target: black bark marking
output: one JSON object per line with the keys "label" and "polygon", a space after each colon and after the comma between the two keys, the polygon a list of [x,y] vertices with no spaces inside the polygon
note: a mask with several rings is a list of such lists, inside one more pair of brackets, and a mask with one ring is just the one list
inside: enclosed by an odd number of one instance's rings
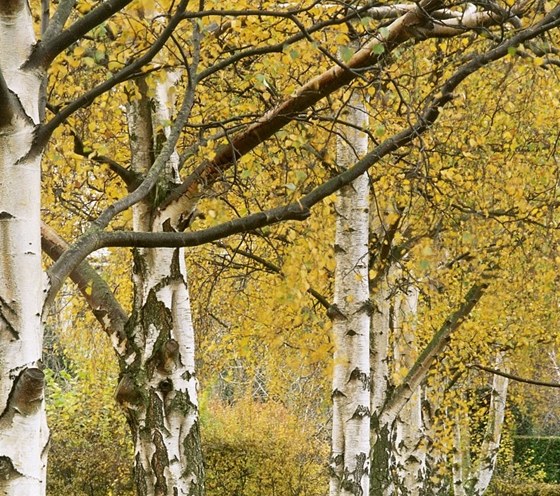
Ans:
{"label": "black bark marking", "polygon": [[371,420],[372,429],[376,434],[376,440],[372,448],[371,454],[370,487],[370,496],[384,496],[386,488],[388,487],[391,478],[389,473],[390,461],[390,455],[391,445],[389,427],[388,425],[379,426],[378,418],[372,415]]}
{"label": "black bark marking", "polygon": [[21,476],[24,475],[18,471],[14,466],[12,461],[9,457],[5,456],[0,456],[0,478],[5,481]]}
{"label": "black bark marking", "polygon": [[11,419],[17,413],[24,415],[31,415],[37,411],[44,396],[44,374],[39,368],[24,368],[15,379],[8,397],[4,411],[0,415],[0,419],[5,420],[5,418]]}
{"label": "black bark marking", "polygon": [[0,221],[5,220],[10,220],[15,218],[13,215],[8,212],[4,211],[1,211],[0,214]]}
{"label": "black bark marking", "polygon": [[120,405],[126,408],[133,408],[133,409],[142,403],[142,395],[135,383],[132,377],[128,374],[123,374],[116,390],[115,398]]}
{"label": "black bark marking", "polygon": [[361,485],[361,480],[364,475],[368,475],[369,471],[369,467],[366,466],[367,457],[365,453],[356,454],[356,468],[352,473],[345,469],[341,482],[341,487],[355,496],[365,496]]}
{"label": "black bark marking", "polygon": [[357,367],[352,370],[348,382],[349,383],[352,381],[360,381],[364,390],[368,390],[370,387],[370,382],[369,375],[359,369],[359,367]]}
{"label": "black bark marking", "polygon": [[44,394],[44,387],[45,379],[43,371],[37,368],[28,368],[22,371],[15,383],[11,400],[11,405],[19,414],[27,416],[36,413],[40,407]]}
{"label": "black bark marking", "polygon": [[171,339],[171,332],[173,328],[173,320],[171,310],[161,301],[157,297],[155,288],[149,292],[146,302],[141,311],[141,320],[140,324],[146,338],[152,326],[156,329],[157,335],[153,350],[152,356],[147,360],[145,365],[147,376],[151,378],[155,370],[161,363],[161,357],[166,345]]}
{"label": "black bark marking", "polygon": [[332,391],[331,398],[335,399],[334,398],[346,397],[346,395],[338,389],[335,389]]}
{"label": "black bark marking", "polygon": [[140,454],[137,453],[134,465],[134,473],[135,485],[137,492],[138,496],[148,496],[148,489],[146,480],[147,480],[146,472],[143,466],[141,461]]}
{"label": "black bark marking", "polygon": [[173,372],[177,366],[179,353],[179,343],[173,339],[169,339],[162,347],[159,351],[157,362],[157,368],[161,373],[169,374]]}
{"label": "black bark marking", "polygon": [[370,408],[364,405],[359,405],[352,416],[352,419],[364,418],[365,417],[370,417],[371,413]]}

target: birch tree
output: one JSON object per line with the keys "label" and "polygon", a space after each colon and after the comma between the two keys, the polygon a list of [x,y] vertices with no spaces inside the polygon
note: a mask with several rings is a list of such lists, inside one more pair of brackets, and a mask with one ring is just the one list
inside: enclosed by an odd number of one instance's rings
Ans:
{"label": "birch tree", "polygon": [[[369,339],[371,306],[369,300],[368,265],[369,209],[369,177],[364,174],[340,190],[335,206],[336,216],[336,236],[334,249],[336,264],[333,310],[334,361],[333,370],[333,421],[330,495],[366,495],[369,491],[370,463],[370,388]],[[348,122],[348,128],[341,131],[337,146],[337,164],[346,170],[357,158],[367,153],[368,143],[367,135],[359,130],[367,127],[367,117],[364,104],[358,92],[354,92],[350,98],[342,118]]]}
{"label": "birch tree", "polygon": [[[509,381],[507,377],[499,375],[494,375],[489,394],[487,421],[479,448],[475,451],[473,460],[469,454],[473,449],[469,442],[471,437],[463,419],[457,418],[455,424],[456,444],[453,459],[453,491],[456,496],[479,496],[485,493],[489,486],[495,467],[504,423],[508,385]],[[503,357],[497,357],[497,365],[503,363]]]}
{"label": "birch tree", "polygon": [[23,496],[42,494],[46,471],[46,452],[49,433],[47,428],[43,401],[44,375],[41,369],[42,339],[41,317],[43,292],[40,241],[40,172],[41,152],[31,152],[40,112],[38,100],[43,74],[37,67],[23,67],[28,60],[35,42],[31,13],[24,2],[3,2],[0,6],[0,42],[4,47],[13,46],[13,50],[3,49],[0,55],[0,132],[1,206],[3,251],[0,263],[0,273],[3,282],[0,297],[0,413],[0,470],[2,477],[0,488],[4,494],[19,494]]}
{"label": "birch tree", "polygon": [[[6,283],[0,295],[2,333],[0,348],[0,457],[2,474],[0,488],[6,495],[43,495],[47,436],[43,405],[43,374],[41,364],[42,319],[68,276],[75,280],[113,344],[122,373],[116,396],[125,409],[136,444],[136,478],[138,494],[203,494],[198,435],[192,332],[182,247],[191,247],[287,221],[306,221],[313,206],[382,163],[383,158],[412,143],[435,123],[461,83],[481,68],[510,55],[514,48],[556,28],[560,22],[559,7],[515,5],[511,8],[451,8],[432,0],[402,5],[323,9],[313,3],[299,7],[273,5],[256,9],[243,5],[232,11],[182,1],[158,5],[120,0],[75,3],[71,0],[59,1],[52,15],[47,0],[39,5],[18,0],[0,3],[0,40],[11,49],[0,54],[1,161],[3,189],[1,216],[5,245],[1,271]],[[475,35],[494,26],[508,36],[492,40],[457,64],[446,79],[429,91],[419,112],[401,122],[401,129],[379,143],[344,171],[329,170],[330,178],[300,186],[288,198],[252,205],[216,222],[185,233],[196,213],[195,206],[221,184],[236,184],[238,172],[257,157],[262,143],[299,139],[296,123],[326,117],[320,104],[359,77],[379,84],[379,70],[391,62],[390,54],[420,46],[429,38]],[[44,288],[37,283],[44,279],[40,264],[40,160],[47,145],[56,151],[43,164],[45,181],[74,172],[60,166],[76,154],[107,170],[88,169],[84,182],[107,194],[74,225],[68,247],[48,225],[43,227],[45,250],[58,260],[48,269]],[[137,247],[133,271],[136,289],[129,316],[103,279],[83,260],[94,251],[111,247]],[[155,74],[165,81],[170,72],[156,58],[165,48],[175,55],[172,63],[184,69],[182,83],[171,83],[179,96],[162,133],[150,128],[154,121],[149,113],[154,85],[134,99],[136,82]],[[363,28],[364,40],[359,50],[346,50],[342,61],[336,56],[330,29],[363,17],[366,13],[374,24]],[[441,350],[438,344],[421,355],[400,391],[379,415],[388,422],[402,406],[411,383],[415,388],[429,361]],[[124,124],[123,108],[129,103],[132,126],[129,142],[117,128]],[[263,72],[269,61],[296,70],[281,77]],[[476,285],[464,305],[474,305],[483,287]],[[179,177],[169,168],[179,153]],[[41,19],[40,40],[36,41],[34,19]],[[300,61],[299,65],[273,60],[277,56]],[[279,185],[293,192],[295,184],[286,181]],[[126,216],[135,205],[134,220],[128,223]],[[530,20],[523,27],[517,17],[526,15]],[[257,28],[266,20],[270,33]],[[254,105],[244,107],[239,103],[251,100]],[[321,35],[325,46],[312,38]],[[518,28],[509,36],[510,24]],[[65,198],[52,188],[57,199]]]}

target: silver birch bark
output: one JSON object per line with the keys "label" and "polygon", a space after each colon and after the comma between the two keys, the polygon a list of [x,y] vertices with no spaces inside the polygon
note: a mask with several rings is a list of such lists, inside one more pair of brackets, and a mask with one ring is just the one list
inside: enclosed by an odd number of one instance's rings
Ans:
{"label": "silver birch bark", "polygon": [[467,456],[466,454],[469,448],[469,443],[465,443],[464,440],[465,435],[461,425],[461,420],[457,414],[455,419],[454,432],[454,444],[452,456],[452,469],[453,491],[454,496],[466,496],[465,487],[465,473],[468,468],[466,467],[467,461]]}
{"label": "silver birch bark", "polygon": [[506,401],[508,384],[508,379],[502,376],[494,375],[488,424],[486,433],[477,462],[474,487],[472,492],[473,496],[479,496],[485,493],[491,481],[496,464],[501,438],[502,430],[505,414]]}
{"label": "silver birch bark", "polygon": [[[488,417],[488,421],[480,452],[472,472],[473,486],[471,492],[472,496],[482,496],[486,491],[491,481],[495,468],[500,445],[503,424],[504,422],[509,380],[508,378],[495,374],[493,378]],[[497,359],[496,364],[498,369],[503,360],[503,356],[500,355]]]}
{"label": "silver birch bark", "polygon": [[[391,425],[387,422],[381,422],[380,416],[387,399],[390,384],[389,377],[389,360],[391,320],[391,283],[393,271],[389,268],[387,277],[382,279],[374,290],[372,297],[373,303],[373,311],[370,325],[371,347],[371,413],[372,417],[371,426],[371,463],[370,496],[382,496],[390,486],[390,476],[389,469],[391,450]],[[376,226],[378,231],[382,227]]]}
{"label": "silver birch bark", "polygon": [[[178,248],[135,249],[133,279],[135,291],[133,314],[127,325],[129,341],[116,399],[125,407],[135,446],[135,477],[137,492],[140,496],[161,496],[198,495],[203,493],[203,473],[198,422],[197,388],[194,358],[194,335],[183,248]],[[174,102],[169,101],[167,87],[176,82],[176,75],[169,72],[168,77],[156,91],[156,112],[152,115],[145,85],[140,84],[141,99],[129,106],[129,122],[134,170],[145,174],[151,165],[152,147],[156,138],[153,131],[156,125],[170,120],[168,112]],[[133,208],[134,230],[156,232],[179,229],[180,216],[165,210],[158,212],[150,201],[143,201]],[[177,174],[173,158],[169,161],[166,180]]]}
{"label": "silver birch bark", "polygon": [[[426,436],[421,405],[423,394],[422,385],[417,387],[410,399],[396,418],[393,426],[394,438],[392,453],[395,469],[395,494],[406,496],[417,496],[422,494],[426,473]],[[405,293],[397,294],[394,313],[394,326],[396,333],[394,350],[396,373],[400,376],[411,368],[418,354],[414,330],[417,317],[419,291],[414,285],[409,285]]]}
{"label": "silver birch bark", "polygon": [[[460,418],[456,418],[455,431],[455,444],[453,454],[453,484],[455,496],[482,496],[487,490],[493,475],[499,451],[507,398],[507,392],[509,381],[507,377],[494,374],[491,388],[486,427],[480,448],[474,461],[470,456],[470,437]],[[501,353],[495,362],[499,365],[504,361]]]}
{"label": "silver birch bark", "polygon": [[42,349],[42,278],[40,232],[40,154],[28,155],[34,138],[34,128],[39,122],[38,98],[42,75],[36,71],[27,71],[21,67],[27,59],[35,42],[32,17],[26,1],[0,3],[0,66],[0,237],[2,241],[0,263],[0,422],[0,494],[7,496],[42,496],[45,492],[46,456],[48,437],[43,399],[44,377],[40,363]]}
{"label": "silver birch bark", "polygon": [[[330,496],[363,496],[369,494],[370,444],[369,323],[370,313],[368,271],[369,193],[369,177],[365,174],[340,191],[336,203],[336,224],[335,257],[336,261],[333,328],[334,342],[333,399],[333,421],[330,490]],[[367,125],[367,115],[359,94],[354,93],[350,99],[344,117],[352,126],[345,126],[341,131],[337,143],[337,161],[339,166],[345,168],[355,163],[356,159],[367,152],[367,136],[359,130]]]}

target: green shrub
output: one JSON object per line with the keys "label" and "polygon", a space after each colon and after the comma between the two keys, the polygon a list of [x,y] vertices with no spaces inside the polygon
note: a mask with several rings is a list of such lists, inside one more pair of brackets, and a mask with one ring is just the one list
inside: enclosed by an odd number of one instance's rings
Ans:
{"label": "green shrub", "polygon": [[496,481],[488,493],[488,496],[560,496],[560,485],[540,483],[518,484],[514,484],[500,481]]}
{"label": "green shrub", "polygon": [[533,464],[538,465],[542,468],[545,474],[544,482],[553,483],[560,483],[560,437],[519,436],[514,436],[514,462],[521,462],[530,457]]}

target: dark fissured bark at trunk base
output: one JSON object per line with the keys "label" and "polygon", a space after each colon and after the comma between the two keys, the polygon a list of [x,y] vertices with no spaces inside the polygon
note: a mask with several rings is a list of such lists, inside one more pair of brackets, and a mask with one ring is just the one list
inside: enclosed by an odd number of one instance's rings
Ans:
{"label": "dark fissured bark at trunk base", "polygon": [[135,261],[136,283],[135,311],[126,326],[128,347],[121,361],[122,370],[121,379],[116,396],[125,411],[135,444],[135,461],[134,478],[138,496],[204,496],[204,477],[198,418],[198,409],[196,397],[196,381],[192,359],[192,337],[187,336],[189,330],[180,321],[182,314],[176,310],[176,300],[184,298],[186,291],[186,282],[178,270],[173,270],[173,262],[167,275],[152,285],[141,302],[139,283],[146,281],[146,267],[139,255]]}
{"label": "dark fissured bark at trunk base", "polygon": [[389,472],[389,466],[391,446],[390,435],[390,431],[387,425],[383,426],[376,425],[372,416],[372,431],[375,432],[375,441],[372,447],[371,459],[370,496],[384,496],[386,489],[390,486],[391,475]]}

